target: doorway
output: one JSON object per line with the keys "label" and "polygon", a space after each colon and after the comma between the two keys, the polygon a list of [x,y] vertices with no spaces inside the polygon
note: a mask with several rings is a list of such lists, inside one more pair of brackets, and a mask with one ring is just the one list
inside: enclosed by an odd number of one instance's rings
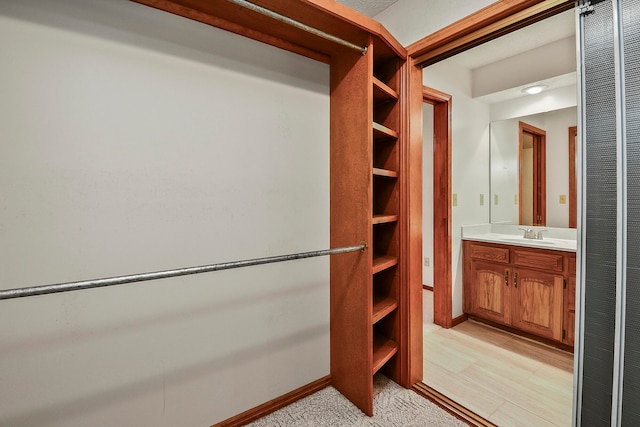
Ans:
{"label": "doorway", "polygon": [[519,224],[529,226],[546,226],[546,131],[523,122],[519,122],[519,142],[518,157],[519,181],[518,185],[519,191]]}
{"label": "doorway", "polygon": [[[472,387],[468,384],[460,384],[455,380],[461,378],[469,380],[468,373],[472,371],[480,373],[485,375],[476,383],[490,384],[490,387],[505,389],[507,388],[500,380],[497,374],[495,375],[488,369],[496,366],[493,365],[500,365],[496,367],[498,371],[505,369],[506,365],[501,362],[496,362],[502,358],[517,358],[514,356],[500,353],[494,348],[489,349],[490,357],[481,364],[474,367],[471,362],[472,359],[478,359],[478,348],[481,342],[499,341],[502,347],[512,346],[513,347],[520,346],[523,353],[535,354],[539,354],[539,348],[533,348],[535,345],[527,341],[523,343],[519,340],[511,336],[507,337],[499,332],[497,337],[484,340],[475,338],[471,333],[475,333],[468,326],[479,325],[475,322],[465,322],[461,325],[447,330],[453,331],[459,330],[458,335],[464,334],[465,342],[470,345],[472,349],[470,353],[466,354],[461,351],[453,355],[453,349],[459,349],[463,346],[460,341],[445,345],[435,346],[436,350],[442,350],[441,355],[443,355],[444,364],[458,371],[454,373],[446,373],[440,376],[444,383],[451,387],[459,386],[458,388],[462,394],[471,394],[481,399],[485,397],[489,394],[486,390],[475,393],[470,393]],[[482,412],[482,408],[475,408],[472,403],[461,398],[458,401],[458,396],[452,393],[449,395],[448,390],[444,387],[438,390],[438,382],[426,376],[427,380],[423,384],[419,384],[416,388],[418,391],[436,400],[440,403],[463,415],[466,419],[473,419],[479,425],[490,425],[491,423],[487,423],[486,413]],[[554,369],[559,370],[568,375],[562,375],[566,382],[556,387],[552,386],[550,389],[559,390],[566,395],[563,400],[557,399],[545,406],[549,408],[560,406],[565,409],[569,407],[569,413],[564,412],[560,417],[553,417],[553,415],[544,415],[544,419],[549,419],[556,420],[561,417],[566,417],[560,419],[559,425],[567,425],[570,416],[572,381],[570,372],[573,365],[573,357],[569,354],[562,354],[562,368],[555,367]],[[486,190],[480,187],[477,191],[480,197],[475,194],[471,195],[474,197],[468,197],[468,194],[463,193],[463,198],[458,198],[458,210],[454,209],[456,213],[460,212],[468,217],[467,212],[475,210],[479,211],[486,208],[479,208],[478,205],[483,206],[487,206]],[[501,197],[499,198],[491,196],[488,200],[492,205],[500,203],[501,205],[509,203],[511,211],[515,211],[514,214],[516,220],[518,215],[518,204],[519,198],[514,200],[514,194],[518,196],[517,183],[513,178],[510,182],[514,184],[510,189],[509,197]],[[524,399],[519,402],[505,399],[505,402],[496,405],[501,407],[500,412],[506,416],[510,414],[512,415],[516,414],[516,409],[523,408],[527,404],[525,401],[539,404],[539,400],[531,398],[532,399]],[[539,195],[538,201],[536,203],[537,206],[536,223],[547,225],[547,213],[542,211],[542,207],[546,204],[546,194],[542,195],[543,191],[537,191]],[[451,188],[446,192],[447,199],[439,198],[436,194],[436,190],[434,187],[434,219],[436,218],[435,210],[441,205],[447,206],[450,215],[452,205]],[[510,396],[514,398],[523,396],[529,392],[524,389],[512,388],[510,386],[515,384],[509,384],[507,392]],[[442,288],[438,289],[438,282],[434,279],[434,323],[437,323],[436,316],[439,304],[437,303],[438,293]],[[516,133],[517,129],[517,123],[513,129],[512,146],[515,153],[515,159],[517,159],[517,151],[518,137]],[[456,124],[456,132],[462,126],[471,126],[479,116],[475,116],[471,115],[463,124]],[[437,157],[437,146],[434,140],[434,186],[438,186],[435,183],[436,167],[443,164],[435,160]],[[428,59],[418,56],[419,60],[426,59],[421,63],[424,67],[444,58],[437,58]],[[458,107],[460,102],[466,102],[466,99],[462,100],[467,93],[464,93],[459,97],[458,91],[454,90],[450,92],[456,96],[456,104]],[[545,408],[538,408],[528,407],[526,411],[534,415],[538,414],[542,415]],[[522,372],[513,375],[519,377],[518,386],[521,378],[524,383],[524,378],[529,373]],[[448,272],[456,278],[456,265],[449,265],[452,270]],[[436,245],[435,241],[438,230],[436,221],[434,221],[434,245]],[[466,115],[471,111],[476,111],[469,108],[467,109],[460,109],[456,111],[463,111]],[[522,363],[523,366],[530,367],[536,362],[527,361],[526,363]],[[435,85],[439,80],[430,79],[424,81]],[[557,359],[555,353],[553,356],[542,358],[546,360],[538,361],[542,363],[551,358]],[[537,174],[540,176],[546,176],[540,169],[542,165],[539,166]],[[434,105],[433,101],[429,102],[423,94],[423,102]],[[442,86],[438,85],[439,89],[443,87],[447,90],[451,89],[447,85]],[[566,126],[563,131],[563,139],[566,138]],[[498,407],[493,407],[490,412],[498,411]],[[540,142],[537,145],[541,146],[543,137],[539,137]],[[537,373],[543,378],[546,374],[541,372]],[[544,393],[544,387],[540,387],[538,391]],[[425,373],[429,369],[425,363],[424,367]],[[434,124],[434,138],[436,137],[435,122]],[[549,205],[550,212],[553,212],[553,206]],[[450,318],[448,327],[453,326]],[[482,160],[482,153],[481,152],[478,160]],[[431,53],[420,52],[427,56]],[[508,375],[505,380],[510,381],[510,377]],[[436,248],[434,254],[440,252]],[[454,308],[458,309],[454,300]],[[456,396],[453,400],[448,396]],[[422,263],[423,260],[413,260]],[[424,341],[430,346],[431,342]],[[441,390],[447,390],[443,393],[438,391]],[[469,406],[460,405],[461,402]],[[457,114],[456,119],[461,119]],[[544,156],[540,155],[538,156],[544,159]],[[439,274],[435,270],[434,275]],[[430,385],[436,386],[436,388],[430,387]],[[544,421],[540,420],[540,426]],[[479,418],[475,417],[482,413]],[[552,395],[550,392],[545,395]],[[503,425],[510,425],[508,422]],[[453,237],[457,240],[457,235]],[[535,216],[532,212],[531,217]],[[546,147],[546,138],[545,140],[545,149]],[[549,141],[555,141],[554,138]],[[438,339],[443,338],[440,335]],[[426,345],[424,348],[426,353]],[[521,115],[526,117],[526,114]],[[534,143],[531,143],[532,148]],[[535,380],[539,379],[536,376]],[[514,422],[517,420],[510,420]],[[456,254],[454,253],[454,259]]]}
{"label": "doorway", "polygon": [[445,328],[453,327],[452,310],[452,289],[451,285],[452,277],[451,253],[452,249],[451,230],[451,95],[423,86],[422,95],[424,103],[433,106],[433,200],[439,203],[433,203],[433,290],[434,323]]}

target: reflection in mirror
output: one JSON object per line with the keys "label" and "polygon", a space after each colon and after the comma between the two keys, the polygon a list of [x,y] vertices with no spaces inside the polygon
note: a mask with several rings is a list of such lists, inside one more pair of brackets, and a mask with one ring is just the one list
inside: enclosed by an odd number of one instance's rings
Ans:
{"label": "reflection in mirror", "polygon": [[519,201],[519,224],[535,226],[546,226],[546,177],[545,173],[546,167],[546,131],[520,121],[518,133],[519,139]]}
{"label": "reflection in mirror", "polygon": [[[569,162],[570,164],[568,130],[577,124],[577,107],[571,107],[548,112],[492,122],[490,126],[490,172],[492,201],[490,213],[492,223],[532,225],[543,225],[551,227],[569,227]],[[522,134],[530,133],[535,135],[535,131],[539,134],[544,133],[546,152],[539,160],[537,169],[533,167],[533,149],[530,157],[526,153],[526,149],[521,152]],[[530,168],[531,183],[521,191],[521,177]],[[540,196],[535,203],[533,197],[536,192],[535,187]],[[531,157],[530,163],[525,164],[524,158]],[[546,183],[546,191],[543,191],[543,183]],[[525,197],[530,192],[531,198]],[[536,208],[534,215],[534,204]]]}

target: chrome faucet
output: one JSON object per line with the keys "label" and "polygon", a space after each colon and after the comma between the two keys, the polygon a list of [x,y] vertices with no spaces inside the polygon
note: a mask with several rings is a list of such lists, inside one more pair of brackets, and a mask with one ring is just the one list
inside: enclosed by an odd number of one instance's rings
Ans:
{"label": "chrome faucet", "polygon": [[544,240],[543,239],[542,231],[548,231],[545,229],[541,229],[536,232],[534,229],[530,228],[519,228],[519,229],[524,231],[524,233],[523,238],[528,239]]}

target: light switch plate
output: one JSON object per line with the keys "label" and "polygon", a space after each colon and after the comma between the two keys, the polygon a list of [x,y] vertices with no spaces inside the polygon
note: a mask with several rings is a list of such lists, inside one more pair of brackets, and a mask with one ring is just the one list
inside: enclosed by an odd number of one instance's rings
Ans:
{"label": "light switch plate", "polygon": [[458,200],[457,193],[453,193],[452,196],[452,204],[453,206],[457,206],[458,202]]}
{"label": "light switch plate", "polygon": [[484,205],[485,201],[485,196],[484,194],[480,194],[480,204],[481,206]]}
{"label": "light switch plate", "polygon": [[560,195],[559,198],[559,203],[562,204],[566,204],[567,202],[567,196],[565,195]]}

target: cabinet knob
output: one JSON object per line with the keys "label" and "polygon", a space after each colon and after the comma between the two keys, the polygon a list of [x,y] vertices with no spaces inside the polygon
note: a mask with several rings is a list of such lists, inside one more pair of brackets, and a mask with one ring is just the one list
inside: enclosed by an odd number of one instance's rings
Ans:
{"label": "cabinet knob", "polygon": [[514,274],[514,287],[517,288],[517,282],[518,274],[516,271]]}
{"label": "cabinet knob", "polygon": [[508,288],[509,280],[509,270],[505,270],[505,284]]}

